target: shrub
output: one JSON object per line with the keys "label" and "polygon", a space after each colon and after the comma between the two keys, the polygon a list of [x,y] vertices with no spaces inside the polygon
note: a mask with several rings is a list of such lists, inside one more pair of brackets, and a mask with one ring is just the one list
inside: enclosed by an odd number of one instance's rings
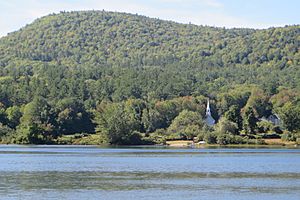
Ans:
{"label": "shrub", "polygon": [[216,127],[216,129],[219,133],[224,134],[229,133],[234,134],[238,134],[238,125],[235,123],[223,117],[223,118],[220,119]]}
{"label": "shrub", "polygon": [[205,134],[204,139],[205,142],[209,144],[216,144],[217,142],[217,137],[216,133],[212,132],[207,132],[209,133]]}
{"label": "shrub", "polygon": [[223,145],[232,144],[245,144],[246,142],[246,141],[243,137],[230,134],[226,133],[228,134],[218,134],[217,139],[217,144]]}
{"label": "shrub", "polygon": [[3,143],[9,143],[14,134],[14,130],[8,127],[9,126],[2,125],[0,122],[0,142]]}
{"label": "shrub", "polygon": [[297,133],[293,132],[286,132],[281,135],[281,139],[285,141],[292,141],[294,142],[300,139],[300,132]]}

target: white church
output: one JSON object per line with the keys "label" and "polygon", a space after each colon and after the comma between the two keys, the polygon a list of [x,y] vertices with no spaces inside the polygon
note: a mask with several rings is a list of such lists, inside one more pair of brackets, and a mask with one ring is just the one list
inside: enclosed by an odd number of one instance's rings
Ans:
{"label": "white church", "polygon": [[209,100],[207,101],[206,116],[205,121],[208,126],[213,126],[215,124],[215,120],[211,115],[210,107]]}

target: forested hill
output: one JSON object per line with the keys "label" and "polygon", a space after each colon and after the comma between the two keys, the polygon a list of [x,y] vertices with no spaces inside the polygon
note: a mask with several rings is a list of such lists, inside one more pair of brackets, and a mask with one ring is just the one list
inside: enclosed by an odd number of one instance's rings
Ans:
{"label": "forested hill", "polygon": [[[154,102],[185,98],[196,98],[200,106],[205,105],[205,98],[210,97],[213,103],[213,115],[218,120],[232,105],[238,104],[238,112],[241,113],[251,95],[256,94],[267,103],[265,111],[254,110],[257,118],[270,114],[273,109],[282,107],[288,102],[299,108],[300,72],[300,25],[261,30],[249,29],[228,29],[177,23],[131,14],[100,11],[80,11],[78,12],[63,12],[46,16],[36,20],[23,28],[0,39],[0,124],[8,130],[16,130],[20,141],[30,141],[28,137],[30,124],[34,122],[42,134],[41,138],[78,132],[94,132],[95,112],[104,101],[113,104],[136,100],[143,102],[145,110],[154,109]],[[139,128],[133,129],[142,132],[150,132],[160,128],[166,129],[180,112],[176,113],[148,129],[142,120],[143,114],[139,113]],[[231,93],[233,100],[223,97]],[[288,94],[289,98],[282,101],[284,94]],[[99,132],[103,132],[104,127],[98,127]],[[244,129],[240,123],[239,130]],[[32,112],[34,107],[38,113]],[[25,128],[28,132],[24,137]],[[203,110],[197,112],[203,115]]]}
{"label": "forested hill", "polygon": [[193,66],[200,67],[204,65],[220,67],[229,66],[233,64],[256,64],[269,63],[279,68],[284,68],[286,63],[290,65],[299,63],[299,26],[293,26],[282,28],[272,28],[265,30],[241,29],[227,29],[178,23],[129,14],[99,11],[89,11],[85,12],[75,12],[55,14],[38,19],[33,23],[1,39],[1,66],[5,66],[13,60],[24,60],[50,62],[56,62],[72,67],[79,64],[88,65],[133,66],[158,66],[185,61],[191,62]]}

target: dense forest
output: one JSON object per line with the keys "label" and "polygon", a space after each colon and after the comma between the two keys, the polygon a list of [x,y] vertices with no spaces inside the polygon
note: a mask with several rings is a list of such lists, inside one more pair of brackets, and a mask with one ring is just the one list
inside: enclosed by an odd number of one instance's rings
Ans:
{"label": "dense forest", "polygon": [[[228,144],[237,143],[262,143],[262,138],[277,137],[287,140],[300,142],[300,25],[272,28],[262,30],[248,29],[229,29],[178,23],[131,14],[101,11],[76,11],[49,15],[38,19],[17,31],[0,38],[0,142],[5,143],[39,144],[72,143],[76,140],[83,144],[98,144],[102,143],[121,144],[144,144],[163,143],[167,140],[184,139],[193,139],[204,140],[208,143]],[[212,115],[217,122],[214,127],[207,126],[204,121],[206,104],[210,98]],[[279,125],[266,120],[271,115],[277,115],[280,119]]]}

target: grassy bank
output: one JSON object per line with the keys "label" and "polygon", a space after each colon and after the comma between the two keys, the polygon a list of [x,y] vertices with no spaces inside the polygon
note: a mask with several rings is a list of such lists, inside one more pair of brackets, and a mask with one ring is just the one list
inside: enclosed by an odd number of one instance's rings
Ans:
{"label": "grassy bank", "polygon": [[183,140],[167,141],[166,144],[167,145],[171,147],[200,147],[217,147],[221,146],[232,147],[274,147],[278,146],[279,147],[281,146],[296,147],[300,145],[295,142],[287,141],[285,141],[281,139],[263,139],[264,144],[256,144],[252,143],[244,144],[229,144],[225,145],[215,144],[208,144],[206,143],[202,144],[196,143],[191,140]]}
{"label": "grassy bank", "polygon": [[[171,137],[170,135],[160,134],[152,134],[148,135],[137,133],[139,136],[139,142],[137,143],[124,144],[124,146],[129,145],[160,145],[172,147],[185,148],[193,147],[197,148],[214,147],[256,147],[270,147],[281,146],[296,147],[300,145],[300,139],[295,139],[288,135],[283,135],[276,135],[276,138],[271,138],[268,136],[275,136],[266,134],[262,135],[240,136],[236,136],[232,135],[224,134],[215,135],[210,133],[205,134],[205,137],[194,137],[194,140],[188,139]],[[109,145],[108,141],[104,135],[96,134],[76,133],[78,134],[66,135],[62,135],[56,138],[52,138],[48,140],[44,143],[33,143],[36,144],[63,145]],[[30,144],[28,143],[19,143],[13,138],[8,137],[0,139],[0,144]]]}
{"label": "grassy bank", "polygon": [[[258,142],[252,140],[247,143],[243,144],[228,144],[224,145],[216,144],[212,144],[204,143],[202,144],[198,142],[193,142],[193,140],[168,140],[162,143],[158,143],[155,145],[159,144],[166,145],[166,146],[183,148],[186,147],[200,147],[198,148],[205,147],[217,147],[221,146],[232,147],[266,147],[285,146],[294,147],[298,145],[299,146],[300,145],[296,142],[287,141],[280,139],[262,139]],[[79,134],[76,134],[72,135],[65,135],[58,138],[54,141],[55,144],[59,144],[78,145],[101,145],[106,144],[102,137],[100,135],[96,134],[89,135]]]}

